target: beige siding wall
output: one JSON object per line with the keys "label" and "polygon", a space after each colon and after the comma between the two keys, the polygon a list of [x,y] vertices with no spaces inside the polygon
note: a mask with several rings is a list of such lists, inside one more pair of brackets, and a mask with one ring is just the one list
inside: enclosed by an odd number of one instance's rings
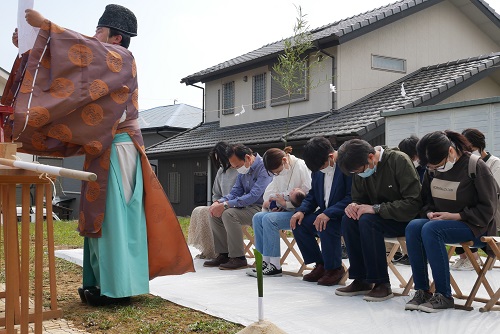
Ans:
{"label": "beige siding wall", "polygon": [[[218,120],[218,102],[217,100],[218,90],[221,90],[221,109],[222,107],[222,88],[223,84],[234,80],[235,84],[235,114],[242,110],[243,104],[246,112],[237,117],[233,114],[223,115],[220,112],[221,127],[260,121],[269,121],[280,118],[286,118],[288,114],[288,104],[271,107],[271,66],[264,66],[253,70],[244,72],[206,83],[206,108],[207,122]],[[295,116],[326,111],[330,110],[332,105],[332,95],[329,89],[329,84],[332,80],[331,76],[332,70],[332,59],[328,57],[323,57],[323,60],[311,67],[309,98],[307,101],[295,102],[290,105],[290,117]],[[252,77],[266,72],[266,108],[252,110]],[[334,49],[328,50],[328,52],[333,53]],[[242,81],[246,75],[247,81]]]}
{"label": "beige siding wall", "polygon": [[446,104],[454,102],[466,101],[485,98],[496,96],[500,96],[500,86],[493,80],[489,77],[481,80],[464,89],[450,97],[444,100],[440,104]]}
{"label": "beige siding wall", "polygon": [[[341,45],[338,54],[338,107],[344,106],[422,67],[483,54],[500,51],[500,47],[490,39],[460,11],[453,5],[445,1],[415,14]],[[371,69],[371,54],[407,59],[407,73],[396,73]]]}

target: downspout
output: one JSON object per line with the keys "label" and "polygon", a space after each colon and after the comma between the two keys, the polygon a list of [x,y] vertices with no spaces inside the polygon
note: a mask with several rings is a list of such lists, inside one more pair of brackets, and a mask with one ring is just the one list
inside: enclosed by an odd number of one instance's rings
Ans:
{"label": "downspout", "polygon": [[189,84],[189,85],[203,90],[202,99],[202,123],[205,123],[205,92],[205,88],[200,86],[198,86],[194,84]]}
{"label": "downspout", "polygon": [[[335,77],[336,69],[336,60],[334,55],[332,55],[329,53],[320,48],[318,48],[321,53],[326,55],[332,59],[332,77],[334,86],[336,86],[336,81]],[[332,106],[331,110],[334,111],[337,105],[337,103],[336,94],[332,92]]]}
{"label": "downspout", "polygon": [[212,163],[210,157],[210,155],[207,159],[207,206],[210,206],[212,203]]}
{"label": "downspout", "polygon": [[[210,156],[208,156],[207,161],[207,190],[206,188],[207,194],[207,206],[210,206],[212,203],[212,164],[210,158]],[[205,110],[205,88],[194,84],[187,84],[189,85],[203,90],[202,99],[202,121],[200,125],[204,123],[205,123],[206,119]]]}

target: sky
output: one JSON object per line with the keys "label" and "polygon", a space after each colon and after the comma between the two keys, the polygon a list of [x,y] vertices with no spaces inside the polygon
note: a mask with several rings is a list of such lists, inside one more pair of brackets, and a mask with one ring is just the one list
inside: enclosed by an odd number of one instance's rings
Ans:
{"label": "sky", "polygon": [[[98,0],[77,1],[59,0],[34,0],[34,8],[47,18],[61,26],[88,35],[93,35],[98,21],[107,3],[115,3],[125,6],[134,12],[138,20],[138,36],[133,38],[129,50],[135,55],[138,71],[140,109],[148,109],[160,106],[183,103],[202,108],[202,89],[179,83],[182,78],[259,48],[265,45],[293,35],[293,28],[297,15],[296,7],[300,5],[310,28],[315,28],[395,2],[391,0],[353,0],[348,2],[337,0],[255,0],[249,1],[227,0],[116,0],[109,2]],[[2,0],[2,18],[0,30],[0,68],[10,71],[17,52],[11,41],[12,33],[17,24],[17,0]],[[500,0],[487,0],[491,7],[500,13]]]}

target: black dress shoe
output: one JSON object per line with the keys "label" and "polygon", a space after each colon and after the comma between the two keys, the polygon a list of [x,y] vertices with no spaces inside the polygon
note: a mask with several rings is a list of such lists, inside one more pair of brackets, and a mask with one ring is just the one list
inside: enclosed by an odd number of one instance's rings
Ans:
{"label": "black dress shoe", "polygon": [[[94,293],[89,290],[85,290],[84,293],[86,300],[87,304],[90,306],[94,306],[94,307],[110,305],[122,304],[126,304],[130,303],[130,297],[114,298],[109,297],[95,293]],[[100,289],[99,292],[100,294]]]}
{"label": "black dress shoe", "polygon": [[92,286],[94,287],[79,287],[78,289],[78,293],[82,303],[87,303],[87,301],[84,292],[86,290],[88,290],[95,294],[100,295],[100,290],[98,287]]}

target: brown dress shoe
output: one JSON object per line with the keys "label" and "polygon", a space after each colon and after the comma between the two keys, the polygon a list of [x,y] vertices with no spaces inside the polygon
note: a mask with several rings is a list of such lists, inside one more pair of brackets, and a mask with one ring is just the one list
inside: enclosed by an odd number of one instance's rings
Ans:
{"label": "brown dress shoe", "polygon": [[228,262],[221,264],[219,267],[220,270],[233,270],[247,268],[248,266],[247,261],[246,259],[234,258],[230,258]]}
{"label": "brown dress shoe", "polygon": [[390,283],[377,283],[368,294],[365,295],[363,299],[367,301],[379,302],[382,301],[392,298],[394,296],[391,289]]}
{"label": "brown dress shoe", "polygon": [[338,284],[339,282],[342,278],[345,272],[344,268],[341,265],[341,267],[334,269],[326,270],[324,274],[317,282],[318,285],[330,286]]}
{"label": "brown dress shoe", "polygon": [[226,263],[229,261],[229,257],[226,255],[222,255],[222,254],[213,260],[205,261],[203,265],[205,267],[218,267],[222,264]]}
{"label": "brown dress shoe", "polygon": [[318,281],[325,273],[324,265],[322,264],[317,264],[311,272],[303,276],[303,280],[305,281],[312,282],[318,282]]}
{"label": "brown dress shoe", "polygon": [[347,296],[364,295],[371,291],[373,284],[365,282],[365,281],[359,279],[355,279],[351,284],[345,287],[336,289],[335,294],[341,296]]}

